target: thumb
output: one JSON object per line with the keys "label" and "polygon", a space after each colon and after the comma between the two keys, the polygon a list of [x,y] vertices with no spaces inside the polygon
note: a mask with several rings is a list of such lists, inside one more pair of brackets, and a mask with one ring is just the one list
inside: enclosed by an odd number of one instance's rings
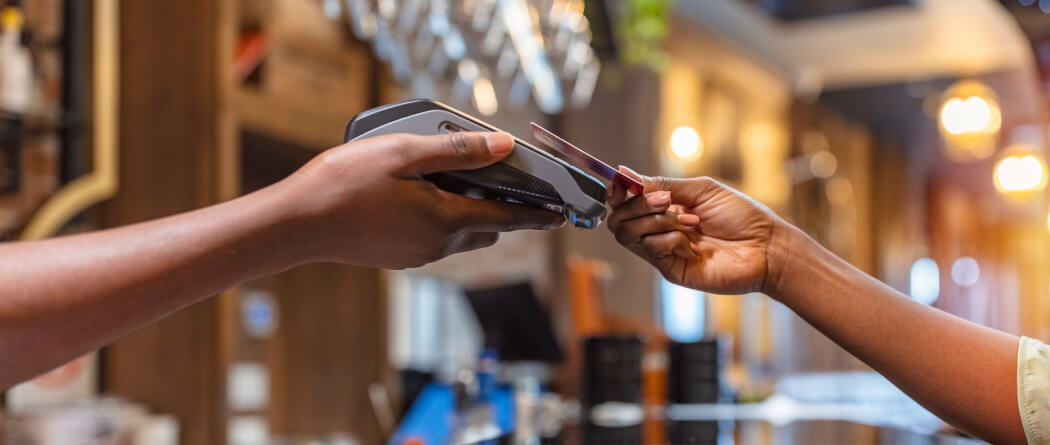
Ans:
{"label": "thumb", "polygon": [[457,132],[447,134],[428,136],[407,136],[416,140],[406,143],[409,147],[400,147],[404,152],[402,172],[414,176],[420,176],[443,171],[478,169],[495,163],[509,155],[514,147],[513,139],[509,134],[496,132]]}

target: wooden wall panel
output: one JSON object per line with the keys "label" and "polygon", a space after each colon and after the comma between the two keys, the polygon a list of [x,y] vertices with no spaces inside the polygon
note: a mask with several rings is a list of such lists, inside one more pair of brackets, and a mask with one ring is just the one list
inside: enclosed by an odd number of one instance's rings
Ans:
{"label": "wooden wall panel", "polygon": [[[262,360],[270,372],[270,404],[265,413],[272,432],[277,436],[324,437],[334,433],[349,433],[365,444],[381,443],[379,430],[368,396],[368,385],[387,380],[386,304],[379,270],[333,264],[316,264],[298,267],[280,274],[246,283],[242,288],[266,291],[276,299],[279,310],[279,326],[274,336],[261,342],[263,351],[261,358],[245,341],[238,328],[239,346],[232,359]],[[256,190],[284,178],[315,155],[315,151],[249,132],[242,132],[242,187],[245,192]]]}
{"label": "wooden wall panel", "polygon": [[[103,222],[108,227],[159,217],[207,205],[214,202],[217,90],[214,62],[216,2],[205,0],[186,0],[175,2],[120,2],[120,193],[104,206]],[[143,403],[154,411],[176,415],[180,423],[183,444],[216,444],[223,433],[218,422],[220,397],[224,393],[217,365],[217,301],[213,298],[128,337],[103,350],[102,390]]]}
{"label": "wooden wall panel", "polygon": [[381,281],[377,270],[330,264],[316,264],[297,268],[266,280],[264,288],[276,295],[281,315],[281,325],[269,351],[267,363],[271,371],[271,401],[269,420],[274,434],[302,434],[319,436],[348,431],[364,443],[380,443],[379,431],[368,397],[368,384],[383,381],[386,365],[385,304],[381,296]]}

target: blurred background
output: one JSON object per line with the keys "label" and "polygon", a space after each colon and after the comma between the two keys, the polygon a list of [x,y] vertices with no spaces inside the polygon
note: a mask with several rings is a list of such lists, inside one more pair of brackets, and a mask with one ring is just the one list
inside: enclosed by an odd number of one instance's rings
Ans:
{"label": "blurred background", "polygon": [[[0,0],[0,240],[35,239],[123,225],[228,200],[279,180],[324,149],[341,143],[347,121],[370,107],[413,98],[435,98],[527,140],[534,120],[606,161],[649,174],[714,177],[760,200],[848,261],[924,304],[1015,334],[1050,340],[1050,223],[1047,202],[1047,89],[1050,83],[1050,0],[184,0],[173,2],[98,0]],[[615,242],[607,230],[513,233],[489,249],[400,273],[319,263],[243,284],[3,394],[4,444],[272,444],[611,443],[970,443],[780,305],[763,295],[717,296],[673,286]]]}

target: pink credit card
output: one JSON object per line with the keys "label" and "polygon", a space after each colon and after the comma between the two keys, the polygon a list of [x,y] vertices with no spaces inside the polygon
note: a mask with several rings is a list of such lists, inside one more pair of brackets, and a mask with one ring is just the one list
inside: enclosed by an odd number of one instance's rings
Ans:
{"label": "pink credit card", "polygon": [[625,175],[609,165],[570,143],[534,122],[531,125],[536,139],[582,166],[589,171],[606,179],[617,183],[636,195],[642,194],[644,190],[644,185],[635,179]]}

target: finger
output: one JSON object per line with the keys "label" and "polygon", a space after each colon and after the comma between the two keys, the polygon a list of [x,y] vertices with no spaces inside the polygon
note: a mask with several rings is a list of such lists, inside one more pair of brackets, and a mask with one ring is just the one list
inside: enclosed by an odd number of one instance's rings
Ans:
{"label": "finger", "polygon": [[413,177],[419,177],[432,173],[444,171],[478,169],[492,164],[504,158],[512,152],[514,145],[513,138],[506,133],[494,132],[458,132],[431,136],[405,135],[393,135],[389,137],[387,149],[397,153],[396,159],[401,164],[397,170],[401,173]]}
{"label": "finger", "polygon": [[623,165],[619,165],[618,168],[619,171],[627,176],[644,183],[646,177],[638,173],[629,167]]}
{"label": "finger", "polygon": [[506,232],[520,230],[543,230],[559,228],[565,224],[565,220],[560,214],[530,206],[491,200],[485,200],[465,197],[461,195],[436,190],[442,198],[442,218],[451,230],[470,232]]}
{"label": "finger", "polygon": [[619,206],[627,199],[626,195],[626,191],[623,186],[618,183],[614,181],[609,188],[607,196],[607,200],[611,207],[615,208]]}
{"label": "finger", "polygon": [[450,253],[462,253],[489,247],[495,244],[499,239],[499,233],[491,232],[476,232],[468,233],[460,238],[460,242],[455,245]]}
{"label": "finger", "polygon": [[615,209],[613,213],[609,216],[608,224],[611,230],[615,232],[624,221],[641,217],[665,212],[671,204],[670,196],[669,192],[663,191],[657,191],[646,195],[631,198]]}
{"label": "finger", "polygon": [[693,232],[700,218],[692,214],[678,214],[670,212],[624,221],[616,233],[617,241],[625,245],[639,242],[642,238],[650,235],[675,231],[686,232]]}
{"label": "finger", "polygon": [[621,171],[625,174],[630,176],[643,183],[647,193],[658,190],[669,191],[673,202],[696,202],[711,192],[724,187],[720,182],[708,177],[684,178],[673,178],[657,176],[653,177],[642,175],[625,166],[621,166]]}
{"label": "finger", "polygon": [[685,234],[679,231],[674,231],[646,236],[641,240],[640,244],[647,255],[651,258],[656,259],[660,259],[674,255],[686,257],[694,256],[693,251],[688,238]]}
{"label": "finger", "polygon": [[[626,176],[630,177],[640,182],[644,185],[645,177],[639,174],[625,165],[618,166],[618,171]],[[635,193],[628,191],[627,190],[625,194],[626,198],[624,199],[628,199],[636,195]]]}

